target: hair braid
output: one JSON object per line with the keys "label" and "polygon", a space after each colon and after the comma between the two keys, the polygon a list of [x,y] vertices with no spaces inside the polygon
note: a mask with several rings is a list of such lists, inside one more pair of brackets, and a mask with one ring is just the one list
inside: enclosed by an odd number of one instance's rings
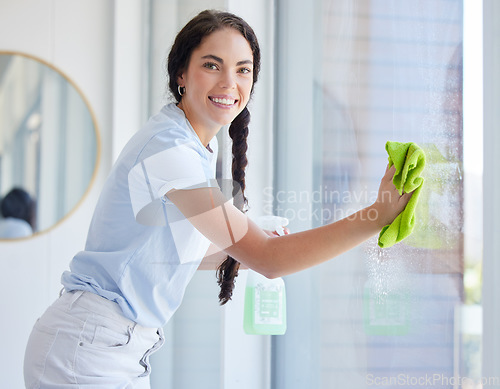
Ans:
{"label": "hair braid", "polygon": [[[250,114],[246,106],[243,111],[233,120],[229,129],[229,134],[233,142],[232,147],[232,175],[234,183],[233,190],[234,205],[243,212],[246,212],[248,201],[244,194],[245,186],[245,169],[248,163],[246,155],[247,147],[248,125],[250,121]],[[235,278],[237,277],[240,264],[233,257],[229,256],[218,266],[216,274],[220,288],[219,299],[220,304],[223,305],[231,299],[233,293],[235,282]]]}

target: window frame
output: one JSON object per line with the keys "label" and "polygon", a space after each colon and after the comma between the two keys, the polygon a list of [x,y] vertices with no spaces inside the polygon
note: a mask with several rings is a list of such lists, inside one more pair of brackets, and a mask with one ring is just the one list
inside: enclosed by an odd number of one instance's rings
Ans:
{"label": "window frame", "polygon": [[487,378],[492,377],[497,377],[496,388],[500,387],[498,380],[500,376],[500,334],[497,330],[500,326],[500,306],[497,301],[500,294],[500,261],[500,241],[497,236],[500,230],[500,205],[498,201],[500,197],[500,183],[494,179],[487,179],[497,176],[500,168],[500,133],[497,126],[500,121],[500,112],[497,108],[500,104],[500,75],[498,71],[500,67],[500,27],[497,22],[500,17],[500,2],[493,0],[483,0],[483,113],[483,178],[483,240],[483,340],[483,377]]}

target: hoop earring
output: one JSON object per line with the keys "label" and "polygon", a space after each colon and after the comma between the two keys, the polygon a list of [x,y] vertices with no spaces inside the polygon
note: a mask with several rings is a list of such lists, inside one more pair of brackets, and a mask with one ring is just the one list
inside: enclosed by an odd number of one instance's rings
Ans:
{"label": "hoop earring", "polygon": [[186,90],[186,88],[184,87],[180,87],[182,86],[178,85],[178,92],[180,96],[183,96],[185,94]]}

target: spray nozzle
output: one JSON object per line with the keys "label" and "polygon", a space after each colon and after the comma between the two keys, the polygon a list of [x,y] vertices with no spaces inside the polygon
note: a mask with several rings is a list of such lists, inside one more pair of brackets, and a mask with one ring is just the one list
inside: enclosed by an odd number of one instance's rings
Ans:
{"label": "spray nozzle", "polygon": [[276,231],[277,234],[281,236],[284,235],[284,227],[288,225],[290,221],[286,218],[272,215],[267,215],[265,216],[261,216],[257,218],[257,223],[262,229],[272,231]]}

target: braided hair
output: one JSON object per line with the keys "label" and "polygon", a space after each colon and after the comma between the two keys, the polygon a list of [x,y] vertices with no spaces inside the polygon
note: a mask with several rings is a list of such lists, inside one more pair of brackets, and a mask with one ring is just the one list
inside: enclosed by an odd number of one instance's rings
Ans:
{"label": "braided hair", "polygon": [[[229,134],[232,140],[232,175],[233,181],[237,184],[233,190],[234,205],[245,213],[248,202],[244,194],[245,186],[245,169],[248,163],[246,155],[247,147],[248,126],[250,119],[250,114],[246,106],[243,111],[233,120],[229,129]],[[238,274],[240,264],[229,255],[219,266],[216,273],[219,286],[220,286],[219,300],[222,305],[226,303],[231,299],[234,287],[234,281]],[[236,195],[241,189],[241,196]]]}
{"label": "braided hair", "polygon": [[[183,29],[179,32],[169,53],[167,67],[169,78],[169,88],[176,101],[180,102],[182,98],[178,90],[177,79],[188,67],[192,52],[200,45],[203,38],[216,31],[226,28],[232,28],[240,32],[249,43],[253,56],[253,83],[251,93],[257,80],[260,69],[260,50],[256,35],[253,30],[244,20],[237,16],[227,12],[211,10],[201,12],[187,23]],[[241,113],[234,119],[229,128],[229,134],[232,140],[232,173],[233,181],[237,184],[233,191],[233,195],[235,206],[245,213],[248,202],[244,194],[245,186],[245,169],[248,163],[246,155],[247,147],[248,126],[250,119],[250,114],[246,106]],[[229,256],[218,266],[216,273],[217,281],[220,287],[219,301],[222,306],[232,298],[235,277],[237,277],[240,264],[233,258]],[[241,190],[241,196],[234,195]]]}

